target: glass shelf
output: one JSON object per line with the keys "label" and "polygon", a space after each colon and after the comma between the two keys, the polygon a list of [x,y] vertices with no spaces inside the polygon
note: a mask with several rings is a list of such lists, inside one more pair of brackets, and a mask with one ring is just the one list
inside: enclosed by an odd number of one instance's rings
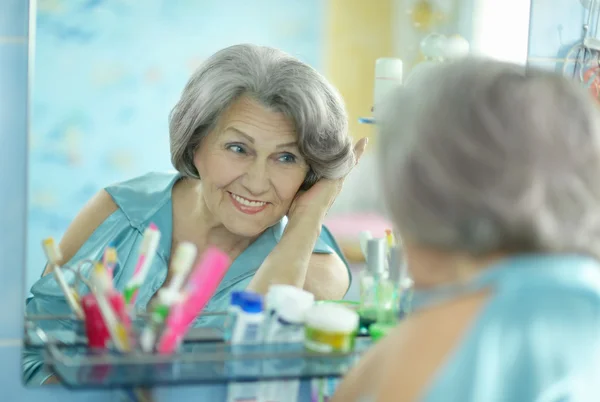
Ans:
{"label": "glass shelf", "polygon": [[70,388],[100,388],[115,387],[119,388],[145,386],[188,384],[226,384],[232,382],[249,382],[291,379],[331,378],[341,377],[371,345],[369,338],[357,338],[354,350],[346,354],[332,354],[324,355],[305,351],[303,344],[275,344],[234,346],[220,342],[190,343],[184,344],[178,353],[170,356],[164,356],[153,354],[121,354],[111,351],[93,351],[84,346],[60,345],[50,344],[45,351],[45,362],[51,366],[64,385]]}
{"label": "glass shelf", "polygon": [[[30,348],[39,349],[47,347],[48,341],[42,339],[36,328],[43,330],[44,334],[48,337],[50,342],[56,343],[60,343],[66,346],[77,346],[86,347],[87,341],[83,321],[74,317],[70,316],[59,317],[55,316],[40,316],[38,317],[26,317],[25,320],[24,346]],[[212,342],[216,342],[223,341],[223,332],[217,328],[209,327],[191,328],[186,335],[183,343]],[[140,329],[144,327],[145,322],[142,316],[132,322],[135,331],[139,333]]]}
{"label": "glass shelf", "polygon": [[[303,344],[233,345],[223,342],[222,332],[218,328],[206,327],[193,328],[188,333],[180,350],[175,354],[168,356],[138,352],[124,354],[111,350],[97,350],[88,348],[83,322],[73,317],[72,316],[26,317],[24,347],[42,350],[45,364],[49,365],[65,386],[72,389],[122,388],[164,385],[191,384],[226,384],[232,382],[250,382],[292,379],[333,378],[341,377],[371,345],[370,338],[357,338],[354,350],[350,353],[324,355],[306,351]],[[144,317],[138,317],[133,326],[135,333],[144,325]]]}

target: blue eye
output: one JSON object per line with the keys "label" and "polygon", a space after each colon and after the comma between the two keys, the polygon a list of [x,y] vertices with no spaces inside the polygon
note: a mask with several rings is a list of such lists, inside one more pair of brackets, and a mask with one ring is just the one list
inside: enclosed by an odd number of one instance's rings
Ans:
{"label": "blue eye", "polygon": [[235,153],[245,153],[245,149],[241,146],[237,144],[230,144],[232,145],[228,145],[227,148],[228,149]]}
{"label": "blue eye", "polygon": [[283,163],[289,164],[297,162],[296,161],[296,159],[295,155],[287,153],[280,156],[279,161],[281,161]]}

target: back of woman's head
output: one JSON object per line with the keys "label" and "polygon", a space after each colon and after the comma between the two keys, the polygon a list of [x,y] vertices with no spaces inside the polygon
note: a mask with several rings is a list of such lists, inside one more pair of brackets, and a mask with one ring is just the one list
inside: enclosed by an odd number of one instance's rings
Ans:
{"label": "back of woman's head", "polygon": [[388,207],[402,235],[413,242],[426,246],[481,255],[496,252],[585,252],[600,256],[600,122],[597,107],[589,96],[575,84],[551,73],[533,70],[497,62],[469,58],[430,69],[405,87],[396,91],[376,113],[381,137],[382,172]]}

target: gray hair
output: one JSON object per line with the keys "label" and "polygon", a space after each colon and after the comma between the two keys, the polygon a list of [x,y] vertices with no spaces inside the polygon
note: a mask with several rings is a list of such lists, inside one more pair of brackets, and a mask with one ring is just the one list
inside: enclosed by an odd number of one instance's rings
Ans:
{"label": "gray hair", "polygon": [[496,252],[580,252],[600,256],[600,123],[598,106],[591,97],[575,84],[553,73],[534,70],[498,62],[469,58],[431,68],[406,86],[395,91],[376,113],[381,137],[381,165],[387,206],[400,232],[419,244],[478,255]]}
{"label": "gray hair", "polygon": [[345,176],[351,169],[354,163],[352,144],[348,131],[347,116],[342,98],[336,89],[312,67],[277,49],[246,44],[240,44],[220,50],[205,61],[192,76],[185,87],[179,101],[171,112],[169,125],[172,165],[185,176],[200,178],[194,163],[194,153],[201,141],[215,126],[221,113],[239,96],[248,95],[270,109],[284,114],[293,121],[298,138],[299,151],[310,167],[310,171],[302,188],[310,186],[320,178],[336,179]]}

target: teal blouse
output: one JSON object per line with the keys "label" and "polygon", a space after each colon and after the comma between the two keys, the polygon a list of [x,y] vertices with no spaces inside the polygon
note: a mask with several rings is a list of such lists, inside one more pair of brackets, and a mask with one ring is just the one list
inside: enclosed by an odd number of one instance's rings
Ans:
{"label": "teal blouse", "polygon": [[[111,243],[116,247],[119,259],[118,265],[114,271],[114,283],[116,288],[122,291],[134,270],[143,233],[152,221],[162,233],[157,253],[145,282],[139,291],[135,305],[137,310],[144,311],[152,297],[163,285],[167,277],[172,241],[172,187],[182,176],[176,173],[150,173],[106,188],[118,207],[93,233],[76,254],[66,265],[73,266],[84,259],[101,260],[105,247]],[[280,240],[287,222],[286,217],[268,229],[234,260],[214,295],[205,308],[204,312],[225,311],[229,303],[229,296],[232,291],[246,288],[257,270]],[[30,315],[51,314],[56,315],[69,314],[70,310],[58,285],[52,274],[40,278],[31,288],[31,295],[26,302],[26,313]],[[23,361],[24,382],[28,383],[39,384],[52,374],[44,367],[40,351],[25,349]],[[314,248],[314,253],[336,253],[348,265],[334,238],[324,225]],[[194,326],[222,326],[222,316],[201,316],[195,321]],[[87,276],[92,268],[88,263],[81,271]],[[74,285],[75,279],[66,271],[67,279]],[[85,286],[81,285],[78,292],[87,293]]]}
{"label": "teal blouse", "polygon": [[420,400],[431,402],[527,402],[599,401],[600,397],[598,382],[600,378],[600,265],[597,260],[581,255],[522,255],[506,259],[485,270],[471,282],[456,286],[447,286],[414,293],[412,303],[416,311],[438,304],[451,301],[463,295],[486,289],[493,290],[490,297],[461,341],[437,372]]}

